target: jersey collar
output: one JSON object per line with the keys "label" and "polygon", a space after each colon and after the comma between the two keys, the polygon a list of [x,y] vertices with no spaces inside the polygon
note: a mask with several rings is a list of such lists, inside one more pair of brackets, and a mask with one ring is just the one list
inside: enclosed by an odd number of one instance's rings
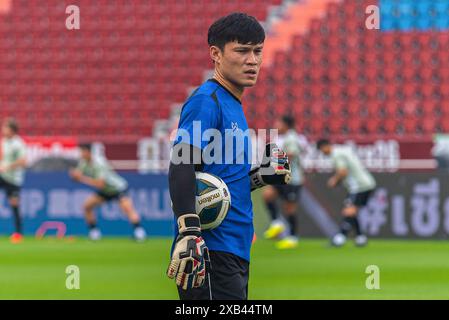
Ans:
{"label": "jersey collar", "polygon": [[217,84],[226,91],[240,104],[241,104],[241,100],[240,100],[230,91],[220,83],[220,82],[213,78],[211,78],[206,81],[208,81],[213,82]]}

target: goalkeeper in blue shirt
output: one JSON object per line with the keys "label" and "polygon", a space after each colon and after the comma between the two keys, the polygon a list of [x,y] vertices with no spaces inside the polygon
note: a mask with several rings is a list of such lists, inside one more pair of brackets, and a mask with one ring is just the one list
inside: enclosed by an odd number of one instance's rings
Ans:
{"label": "goalkeeper in blue shirt", "polygon": [[[218,20],[211,25],[208,32],[209,53],[215,69],[214,76],[196,89],[183,105],[169,170],[169,188],[176,220],[176,232],[171,254],[171,260],[167,272],[168,277],[175,279],[181,299],[236,299],[243,300],[248,298],[248,280],[251,243],[254,235],[251,191],[268,184],[285,184],[289,181],[290,173],[287,155],[274,144],[267,145],[261,167],[251,170],[251,140],[241,101],[244,88],[255,86],[262,61],[262,53],[265,37],[264,30],[256,19],[243,13],[233,13]],[[226,217],[218,227],[210,230],[201,230],[200,220],[195,211],[195,192],[196,186],[195,171],[207,172],[219,177],[227,184],[231,197],[231,206]],[[208,161],[207,157],[210,153],[209,146],[218,142],[221,150],[215,150],[218,161]]]}

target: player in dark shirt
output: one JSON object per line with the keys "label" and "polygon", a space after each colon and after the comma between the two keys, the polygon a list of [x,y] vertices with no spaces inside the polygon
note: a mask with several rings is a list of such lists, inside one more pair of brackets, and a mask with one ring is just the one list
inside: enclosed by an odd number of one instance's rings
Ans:
{"label": "player in dark shirt", "polygon": [[[167,272],[168,277],[176,279],[180,299],[247,299],[250,252],[251,245],[254,233],[251,191],[268,183],[286,183],[289,177],[288,162],[285,155],[273,145],[268,146],[270,156],[275,149],[271,174],[268,179],[259,168],[251,170],[251,140],[247,134],[248,127],[241,102],[244,88],[255,86],[262,61],[262,52],[265,35],[263,28],[255,18],[242,13],[235,13],[217,20],[210,28],[208,34],[210,57],[214,63],[215,69],[214,77],[203,84],[188,98],[182,109],[169,172],[169,185],[173,208],[176,217],[175,238],[172,250],[172,259]],[[231,197],[231,206],[224,221],[216,228],[209,230],[201,230],[199,218],[195,210],[195,171],[207,172],[218,176],[227,184]],[[223,157],[218,161],[209,161],[205,159],[208,147],[215,138],[195,139],[195,136],[205,137],[205,131],[217,133]],[[231,159],[225,156],[228,150],[233,152]],[[228,144],[229,140],[241,142]],[[184,157],[188,161],[178,161]],[[267,157],[269,166],[271,158]]]}

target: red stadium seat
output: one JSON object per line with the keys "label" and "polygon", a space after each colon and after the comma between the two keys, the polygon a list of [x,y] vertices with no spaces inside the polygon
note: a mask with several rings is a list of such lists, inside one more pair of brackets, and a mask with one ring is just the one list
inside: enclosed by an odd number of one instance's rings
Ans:
{"label": "red stadium seat", "polygon": [[343,119],[339,118],[332,118],[328,123],[328,125],[329,133],[333,135],[335,134],[337,135],[341,134],[344,129],[344,123]]}
{"label": "red stadium seat", "polygon": [[399,123],[397,119],[393,118],[388,118],[383,121],[383,127],[385,132],[391,135],[395,135],[398,131],[399,127]]}
{"label": "red stadium seat", "polygon": [[445,134],[449,133],[449,122],[448,120],[443,118],[442,120],[441,118],[438,124],[438,125],[441,129],[442,133],[447,133]]}
{"label": "red stadium seat", "polygon": [[365,122],[365,126],[368,134],[375,135],[383,133],[382,127],[381,126],[382,120],[377,118],[370,118],[369,120]]}
{"label": "red stadium seat", "polygon": [[[211,22],[225,13],[243,10],[265,21],[268,5],[279,4],[280,0],[234,1],[210,2],[206,4],[170,1],[154,3],[146,1],[97,1],[79,0],[79,4],[83,9],[83,28],[79,33],[60,32],[59,20],[65,8],[63,3],[55,6],[46,5],[46,1],[17,1],[9,15],[0,15],[0,61],[9,68],[0,68],[0,101],[4,104],[19,107],[8,111],[8,115],[15,115],[28,131],[27,134],[72,134],[93,137],[120,135],[131,135],[137,141],[142,135],[151,135],[152,122],[161,117],[166,118],[169,114],[171,104],[181,102],[187,97],[189,88],[199,85],[203,80],[203,72],[212,67],[208,56],[204,33]],[[277,89],[280,99],[287,95],[285,90]],[[284,81],[286,72],[279,74],[279,80]],[[49,119],[53,120],[52,130],[48,129]],[[149,100],[155,108],[145,108]],[[26,103],[28,112],[21,112]],[[98,119],[99,114],[103,115],[108,119]],[[31,115],[34,123],[29,121]],[[288,104],[282,100],[283,106]]]}
{"label": "red stadium seat", "polygon": [[415,117],[405,117],[402,121],[402,125],[405,133],[408,134],[413,134],[418,133],[418,127],[419,119]]}
{"label": "red stadium seat", "polygon": [[[0,17],[0,34],[5,35],[0,42],[0,60],[3,64],[0,74],[0,116],[14,115],[34,134],[52,134],[68,132],[85,136],[112,136],[116,134],[132,136],[137,140],[142,134],[149,134],[155,119],[168,116],[171,104],[181,102],[187,97],[189,90],[202,82],[204,71],[211,68],[203,32],[216,17],[235,10],[246,11],[262,19],[266,18],[269,5],[283,3],[279,0],[197,2],[193,1],[128,2],[100,0],[96,1],[80,0],[84,14],[84,30],[76,34],[60,33],[56,24],[63,6],[42,6],[35,1],[21,1],[6,18]],[[276,53],[273,64],[263,69],[256,87],[245,92],[244,102],[250,126],[254,127],[271,125],[274,115],[289,111],[298,117],[298,127],[315,137],[327,131],[333,135],[412,136],[431,133],[440,129],[449,132],[449,124],[444,119],[449,116],[449,37],[448,31],[376,32],[363,28],[365,8],[372,0],[329,2],[326,14],[314,19],[307,33],[292,36],[287,50]],[[51,121],[62,122],[49,131],[46,127]]]}
{"label": "red stadium seat", "polygon": [[422,119],[419,124],[420,125],[422,129],[424,134],[428,134],[429,135],[438,132],[439,125],[438,123],[438,119],[435,117],[426,117]]}

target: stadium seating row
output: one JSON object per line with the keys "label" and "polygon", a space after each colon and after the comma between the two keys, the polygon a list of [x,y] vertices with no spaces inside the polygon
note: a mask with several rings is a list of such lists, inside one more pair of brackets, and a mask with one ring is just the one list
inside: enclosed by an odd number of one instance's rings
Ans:
{"label": "stadium seating row", "polygon": [[[444,120],[449,111],[449,54],[449,27],[443,31],[428,30],[388,31],[368,30],[364,28],[365,16],[360,14],[372,1],[354,0],[329,4],[325,18],[314,20],[308,33],[294,36],[290,50],[276,54],[273,65],[262,73],[257,86],[249,91],[245,98],[252,125],[256,127],[272,126],[272,118],[283,112],[293,113],[297,117],[298,129],[316,138],[326,133],[348,137],[359,136],[407,137],[424,136],[430,137],[432,133],[448,131],[449,121]],[[383,12],[394,9],[380,8]]]}
{"label": "stadium seating row", "polygon": [[408,31],[414,29],[428,31],[429,29],[440,30],[447,30],[449,27],[449,2],[442,0],[426,0],[414,1],[406,0],[394,1],[380,0],[381,16],[381,21],[382,29],[387,30],[397,30]]}
{"label": "stadium seating row", "polygon": [[283,0],[223,0],[215,1],[197,0],[137,1],[119,0],[80,0],[76,3],[81,9],[81,30],[69,31],[65,28],[66,7],[73,2],[56,0],[45,1],[29,0],[14,0],[11,13],[0,16],[0,99],[2,103],[0,117],[16,116],[25,135],[80,135],[103,140],[118,135],[135,141],[143,136],[151,135],[154,120],[168,117],[172,103],[181,102],[186,98],[189,88],[201,84],[205,70],[212,67],[208,56],[206,34],[208,26],[217,18],[233,11],[244,11],[264,21],[270,6],[280,4]]}

